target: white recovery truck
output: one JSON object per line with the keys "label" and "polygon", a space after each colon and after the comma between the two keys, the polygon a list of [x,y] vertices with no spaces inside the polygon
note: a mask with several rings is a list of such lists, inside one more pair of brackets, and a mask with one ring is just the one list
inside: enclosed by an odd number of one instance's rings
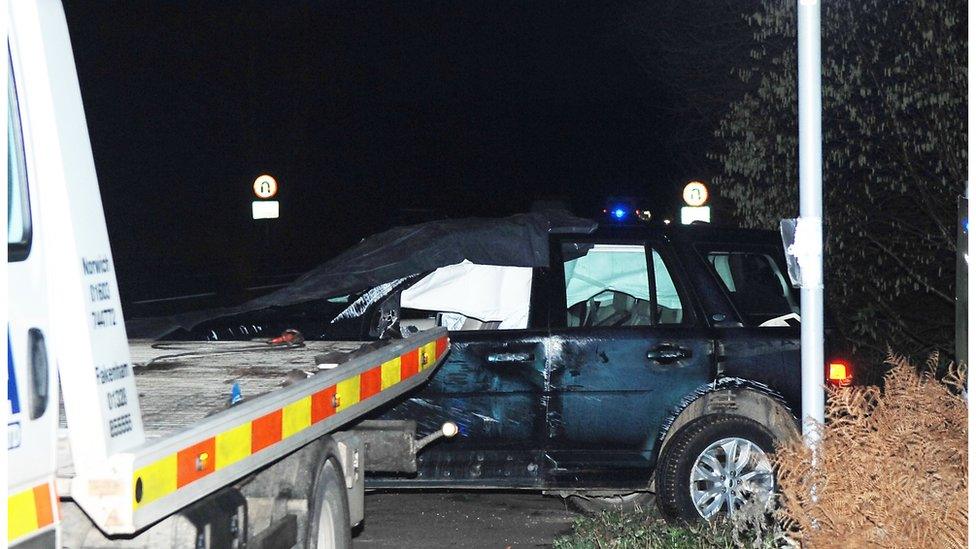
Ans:
{"label": "white recovery truck", "polygon": [[[8,312],[7,331],[8,443],[6,543],[17,547],[293,547],[347,547],[350,543],[350,527],[363,519],[363,472],[372,465],[383,470],[411,470],[418,448],[442,434],[450,436],[452,424],[418,442],[408,422],[354,423],[366,412],[422,384],[448,352],[447,332],[440,327],[402,340],[367,344],[343,343],[195,342],[154,344],[127,339],[71,45],[61,5],[55,0],[14,0],[8,3],[8,144]],[[352,352],[328,370],[317,365],[316,354]]]}

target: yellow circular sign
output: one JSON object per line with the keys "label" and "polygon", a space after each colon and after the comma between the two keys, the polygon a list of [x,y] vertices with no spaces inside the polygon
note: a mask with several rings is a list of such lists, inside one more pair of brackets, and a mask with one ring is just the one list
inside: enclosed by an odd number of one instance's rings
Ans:
{"label": "yellow circular sign", "polygon": [[702,182],[696,181],[691,181],[684,187],[682,195],[685,202],[688,206],[696,207],[701,206],[708,200],[708,192],[707,188]]}
{"label": "yellow circular sign", "polygon": [[266,174],[256,178],[253,184],[253,191],[256,197],[263,199],[268,199],[273,197],[277,194],[278,188],[278,184],[274,177]]}

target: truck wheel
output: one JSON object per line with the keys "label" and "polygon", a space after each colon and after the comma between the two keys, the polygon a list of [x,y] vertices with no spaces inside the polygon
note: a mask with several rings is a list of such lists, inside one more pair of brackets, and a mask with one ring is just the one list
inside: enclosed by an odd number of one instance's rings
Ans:
{"label": "truck wheel", "polygon": [[773,437],[760,423],[740,416],[724,415],[708,415],[681,428],[672,438],[659,459],[656,472],[657,505],[665,518],[690,522],[713,518],[721,514],[735,514],[745,501],[757,500],[766,503],[775,491],[774,473],[769,457],[774,449]]}
{"label": "truck wheel", "polygon": [[569,506],[578,512],[588,515],[596,515],[606,511],[615,511],[632,512],[653,510],[654,494],[647,492],[632,492],[629,493],[611,496],[602,496],[598,497],[581,495],[575,495],[569,496],[568,501]]}
{"label": "truck wheel", "polygon": [[340,467],[335,457],[327,455],[317,473],[310,496],[307,531],[307,548],[312,549],[351,549],[351,530],[347,494]]}

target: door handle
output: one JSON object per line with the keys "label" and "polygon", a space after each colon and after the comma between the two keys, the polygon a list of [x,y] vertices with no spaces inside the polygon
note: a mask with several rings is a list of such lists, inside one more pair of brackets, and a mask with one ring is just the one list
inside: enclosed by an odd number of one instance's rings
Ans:
{"label": "door handle", "polygon": [[487,358],[488,362],[492,363],[513,362],[519,362],[524,363],[529,362],[533,362],[535,357],[534,353],[524,352],[517,352],[513,353],[493,353],[488,355]]}
{"label": "door handle", "polygon": [[49,383],[49,364],[44,335],[40,329],[32,328],[28,331],[29,347],[29,368],[28,375],[30,419],[34,420],[42,416],[47,411],[50,390]]}
{"label": "door handle", "polygon": [[665,344],[657,347],[647,352],[647,359],[655,361],[661,364],[669,364],[692,356],[691,350],[682,347]]}

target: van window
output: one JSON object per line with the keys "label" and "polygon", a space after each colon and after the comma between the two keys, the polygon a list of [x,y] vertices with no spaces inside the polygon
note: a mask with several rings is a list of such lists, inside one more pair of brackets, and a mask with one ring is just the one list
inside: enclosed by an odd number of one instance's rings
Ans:
{"label": "van window", "polygon": [[29,254],[31,239],[31,221],[29,205],[23,141],[16,91],[12,70],[10,70],[8,81],[8,154],[7,193],[8,215],[8,262],[24,260]]}

